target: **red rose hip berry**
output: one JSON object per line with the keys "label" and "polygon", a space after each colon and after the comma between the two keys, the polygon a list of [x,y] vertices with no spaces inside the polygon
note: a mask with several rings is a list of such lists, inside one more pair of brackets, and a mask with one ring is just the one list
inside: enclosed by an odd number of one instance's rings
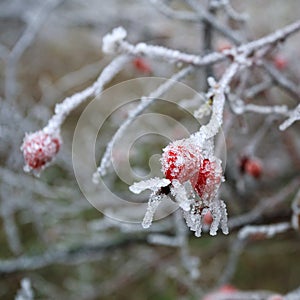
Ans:
{"label": "red rose hip berry", "polygon": [[30,134],[26,134],[21,147],[23,154],[25,162],[25,171],[31,171],[29,170],[39,171],[44,167],[50,162],[51,162],[59,150],[61,145],[61,138],[57,135],[52,135],[44,132],[43,130]]}
{"label": "red rose hip berry", "polygon": [[198,145],[194,145],[188,140],[179,140],[181,141],[176,141],[168,145],[164,150],[161,161],[162,165],[162,170],[168,180],[178,180],[181,184],[189,180],[191,184],[201,198],[205,200],[209,199],[211,195],[215,192],[221,182],[222,176],[222,171],[220,163],[217,158],[204,158],[202,151]]}

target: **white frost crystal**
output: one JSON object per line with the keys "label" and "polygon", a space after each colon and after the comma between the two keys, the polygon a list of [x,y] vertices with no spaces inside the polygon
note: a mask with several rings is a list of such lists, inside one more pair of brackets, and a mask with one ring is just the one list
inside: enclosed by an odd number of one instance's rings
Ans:
{"label": "white frost crystal", "polygon": [[221,162],[213,153],[213,142],[207,139],[205,146],[199,142],[197,135],[190,138],[177,141],[171,143],[165,148],[161,159],[162,171],[166,177],[162,179],[156,177],[148,180],[133,184],[129,189],[134,193],[138,194],[147,189],[152,190],[148,205],[147,211],[142,224],[145,229],[151,225],[155,211],[164,198],[169,198],[175,202],[181,208],[188,227],[193,231],[197,237],[201,236],[202,229],[205,215],[209,212],[211,213],[213,220],[210,227],[210,234],[215,236],[220,226],[223,234],[228,234],[226,206],[224,202],[218,199],[217,193],[220,185],[223,180]]}
{"label": "white frost crystal", "polygon": [[136,194],[138,194],[147,189],[149,189],[155,192],[157,192],[161,187],[165,187],[169,185],[171,182],[171,181],[167,179],[163,179],[156,177],[145,181],[143,181],[134,183],[133,185],[129,187],[130,191]]}
{"label": "white frost crystal", "polygon": [[161,179],[157,177],[148,180],[135,183],[131,186],[129,187],[130,191],[136,194],[138,194],[147,189],[149,189],[153,191],[153,192],[150,196],[148,203],[148,207],[143,220],[142,225],[145,228],[149,228],[152,222],[154,215],[155,212],[157,208],[163,199],[165,195],[160,195],[157,193],[161,187],[165,187],[169,185],[171,181],[167,179]]}
{"label": "white frost crystal", "polygon": [[113,29],[112,33],[108,34],[103,37],[103,42],[102,49],[104,53],[110,54],[114,54],[116,51],[116,49],[117,43],[123,40],[124,40],[127,35],[127,34],[126,30],[122,27],[118,27],[118,28]]}

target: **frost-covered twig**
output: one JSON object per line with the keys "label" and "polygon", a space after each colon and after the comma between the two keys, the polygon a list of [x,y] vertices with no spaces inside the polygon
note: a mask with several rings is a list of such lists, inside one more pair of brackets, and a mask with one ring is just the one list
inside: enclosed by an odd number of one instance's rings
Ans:
{"label": "frost-covered twig", "polygon": [[33,300],[34,298],[34,294],[31,285],[30,279],[26,278],[23,278],[21,281],[21,288],[18,292],[15,298],[15,300]]}
{"label": "frost-covered twig", "polygon": [[245,225],[250,224],[261,217],[265,211],[274,207],[282,202],[286,201],[287,197],[292,193],[293,193],[300,183],[300,178],[295,178],[287,185],[278,192],[276,192],[273,196],[261,199],[259,203],[250,211],[244,214],[229,219],[228,225],[231,230],[238,227]]}
{"label": "frost-covered twig", "polygon": [[300,299],[300,287],[298,287],[298,288],[286,294],[283,298],[283,300],[296,300]]}
{"label": "frost-covered twig", "polygon": [[229,0],[212,0],[211,3],[211,5],[217,8],[223,8],[226,13],[227,13],[228,17],[235,21],[241,22],[245,22],[248,18],[248,15],[244,13],[240,13],[235,10],[232,6]]}
{"label": "frost-covered twig", "polygon": [[281,88],[291,95],[291,96],[296,98],[296,99],[300,100],[300,89],[298,85],[289,79],[286,75],[275,68],[272,64],[265,62],[261,62],[261,64],[264,69],[271,77],[276,84]]}
{"label": "frost-covered twig", "polygon": [[140,102],[138,106],[130,111],[129,110],[128,116],[129,116],[116,132],[110,141],[107,146],[104,154],[101,160],[100,166],[98,167],[97,171],[94,175],[93,179],[97,184],[99,177],[98,179],[99,174],[105,176],[107,169],[111,164],[111,152],[115,143],[125,132],[128,127],[135,119],[139,115],[146,109],[156,100],[160,97],[166,92],[175,84],[180,80],[187,76],[193,69],[192,67],[186,67],[175,74],[168,80],[162,84],[155,90],[147,96],[142,97]]}
{"label": "frost-covered twig", "polygon": [[267,225],[258,225],[260,226],[249,225],[244,227],[239,231],[238,236],[239,239],[244,240],[252,236],[259,235],[259,236],[263,236],[265,238],[271,238],[275,236],[276,234],[284,232],[290,229],[292,225],[288,222],[284,222],[282,223]]}
{"label": "frost-covered twig", "polygon": [[235,238],[231,245],[229,249],[229,256],[227,260],[226,265],[220,276],[218,280],[218,286],[225,284],[231,281],[232,278],[235,272],[238,262],[239,258],[243,251],[246,244],[246,241]]}
{"label": "frost-covered twig", "polygon": [[1,206],[1,212],[0,214],[2,218],[3,222],[3,227],[8,243],[9,247],[14,254],[20,254],[23,249],[19,232],[18,227],[14,218],[14,215],[9,206],[4,200]]}
{"label": "frost-covered twig", "polygon": [[176,19],[184,21],[193,22],[199,22],[199,16],[191,12],[187,11],[179,10],[181,11],[176,10],[176,11],[164,3],[164,1],[158,0],[149,0],[150,3],[160,12],[164,15],[169,18]]}
{"label": "frost-covered twig", "polygon": [[144,55],[155,58],[165,59],[171,62],[182,62],[195,65],[196,66],[203,66],[216,63],[222,61],[227,57],[231,57],[242,53],[247,56],[260,49],[271,44],[273,44],[286,38],[290,35],[300,30],[300,21],[293,23],[266,36],[257,40],[220,52],[214,52],[203,56],[203,57],[178,51],[160,46],[149,45],[145,43],[139,43],[134,45],[124,40],[126,36],[126,30],[119,28],[114,29],[112,33],[104,37],[104,49],[109,49],[111,53],[120,52],[136,55]]}
{"label": "frost-covered twig", "polygon": [[243,97],[246,99],[249,98],[253,98],[260,93],[263,92],[272,86],[272,80],[270,79],[266,79],[266,80],[259,83],[246,89],[243,93]]}
{"label": "frost-covered twig", "polygon": [[128,246],[132,244],[144,244],[148,242],[145,236],[127,235],[118,238],[112,239],[97,243],[85,244],[81,244],[62,250],[49,250],[40,255],[32,256],[22,256],[18,258],[5,260],[0,260],[0,275],[16,273],[22,271],[27,271],[40,269],[55,264],[64,264],[75,265],[87,261],[98,260],[105,253],[111,253],[112,250]]}
{"label": "frost-covered twig", "polygon": [[60,129],[60,127],[68,115],[76,108],[86,100],[90,97],[98,95],[103,89],[105,85],[117,75],[121,71],[123,67],[130,59],[128,56],[121,55],[116,58],[108,65],[104,68],[97,80],[93,84],[82,91],[64,99],[62,103],[56,105],[55,109],[55,113],[46,126],[43,130],[47,133],[51,133],[55,132]]}
{"label": "frost-covered twig", "polygon": [[213,98],[212,110],[212,114],[209,123],[201,127],[199,131],[194,135],[198,140],[198,138],[202,141],[211,139],[217,134],[223,122],[223,113],[225,102],[225,93],[227,93],[229,88],[228,87],[232,79],[241,67],[241,64],[238,62],[234,62],[226,71],[219,82],[217,83],[210,77],[209,83],[211,87],[211,91],[209,92]]}
{"label": "frost-covered twig", "polygon": [[[213,97],[212,114],[210,121],[205,125],[200,127],[200,130],[189,138],[174,142],[164,149],[164,153],[162,159],[162,170],[169,181],[165,183],[166,179],[155,179],[157,187],[153,186],[153,179],[143,182],[136,183],[130,187],[131,191],[139,194],[142,190],[149,189],[153,191],[149,199],[147,211],[142,225],[146,228],[150,226],[156,209],[164,197],[172,195],[182,210],[188,226],[197,236],[201,236],[202,226],[202,222],[205,214],[209,211],[213,214],[213,221],[210,227],[210,234],[215,235],[220,225],[224,234],[228,234],[226,206],[222,200],[217,199],[217,191],[222,179],[221,172],[220,161],[213,156],[213,147],[212,138],[218,133],[223,121],[223,110],[225,102],[225,96],[230,82],[240,67],[247,65],[242,55],[236,56],[237,62],[232,63],[218,83],[215,82],[213,78],[209,78],[210,89],[207,97]],[[196,200],[192,187],[195,188],[201,200]],[[159,189],[163,186],[166,190],[167,185],[170,190],[165,194]]]}
{"label": "frost-covered twig", "polygon": [[300,189],[299,189],[292,203],[292,209],[293,213],[292,218],[292,225],[295,230],[299,230],[300,228]]}
{"label": "frost-covered twig", "polygon": [[251,112],[261,114],[267,115],[271,114],[287,116],[289,115],[289,111],[287,106],[285,105],[274,105],[272,106],[258,105],[250,103],[246,104],[243,100],[237,98],[237,100],[235,95],[230,95],[229,99],[231,100],[230,103],[232,110],[235,114],[239,115],[243,114],[247,112]]}
{"label": "frost-covered twig", "polygon": [[288,222],[281,223],[268,225],[255,226],[251,225],[246,226],[239,230],[237,237],[233,242],[230,248],[229,255],[226,265],[218,281],[218,285],[227,284],[225,283],[230,282],[235,272],[237,266],[238,260],[244,249],[247,243],[248,238],[254,237],[256,236],[260,238],[271,238],[277,234],[287,231],[291,228],[291,224]]}
{"label": "frost-covered twig", "polygon": [[241,38],[234,32],[229,28],[228,28],[222,24],[216,19],[214,15],[208,12],[200,3],[200,2],[193,0],[185,0],[186,3],[198,14],[199,18],[208,23],[217,31],[237,44],[241,43]]}
{"label": "frost-covered twig", "polygon": [[60,135],[60,128],[68,115],[76,108],[90,97],[98,95],[109,81],[121,71],[125,63],[129,61],[130,57],[126,55],[120,55],[113,60],[108,66],[106,66],[98,78],[93,84],[82,91],[74,94],[73,96],[67,98],[61,103],[56,105],[55,109],[55,113],[46,126],[41,130],[34,133],[26,134],[21,149],[23,152],[25,163],[24,171],[30,171],[32,170],[37,174],[49,164],[55,157],[60,148],[62,141]]}
{"label": "frost-covered twig", "polygon": [[285,130],[295,122],[300,120],[300,104],[298,104],[296,108],[289,112],[289,118],[285,121],[279,126],[279,129],[283,131]]}
{"label": "frost-covered twig", "polygon": [[37,12],[30,17],[29,23],[26,29],[20,38],[16,43],[11,51],[7,57],[6,69],[5,80],[5,95],[6,99],[14,101],[15,94],[17,89],[16,84],[16,70],[18,62],[24,52],[30,45],[33,41],[50,12],[58,6],[63,0],[46,0],[41,6]]}

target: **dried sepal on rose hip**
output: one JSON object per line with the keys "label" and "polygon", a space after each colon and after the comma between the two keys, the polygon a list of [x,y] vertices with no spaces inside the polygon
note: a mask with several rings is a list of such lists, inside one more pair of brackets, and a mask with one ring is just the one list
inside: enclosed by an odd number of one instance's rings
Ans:
{"label": "dried sepal on rose hip", "polygon": [[25,135],[21,149],[23,153],[25,164],[24,169],[26,172],[33,171],[37,174],[51,162],[54,158],[58,152],[62,143],[61,137],[60,137],[59,133],[51,134],[47,133],[42,130],[36,132],[27,134]]}

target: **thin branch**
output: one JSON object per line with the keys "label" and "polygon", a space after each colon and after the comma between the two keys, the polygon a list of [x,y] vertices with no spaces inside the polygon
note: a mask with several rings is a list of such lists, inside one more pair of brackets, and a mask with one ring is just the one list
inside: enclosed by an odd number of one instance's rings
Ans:
{"label": "thin branch", "polygon": [[14,100],[17,88],[16,85],[16,70],[18,62],[24,52],[30,45],[33,41],[50,12],[58,6],[63,0],[48,0],[43,3],[39,9],[39,11],[31,17],[30,21],[26,29],[9,54],[7,58],[6,70],[5,79],[5,98]]}
{"label": "thin branch", "polygon": [[47,125],[44,129],[45,132],[51,133],[56,131],[60,129],[60,127],[66,118],[70,113],[72,111],[90,97],[95,96],[101,92],[106,84],[118,73],[122,70],[123,66],[130,60],[130,57],[125,55],[121,55],[116,58],[107,66],[104,69],[98,78],[93,84],[82,91],[75,94],[70,97],[68,97],[61,103],[56,105],[55,109],[55,113],[51,119],[49,120]]}
{"label": "thin branch", "polygon": [[216,19],[214,15],[208,12],[207,11],[198,1],[194,0],[185,0],[190,7],[195,11],[196,11],[199,16],[199,19],[204,21],[208,23],[217,31],[234,42],[235,44],[239,44],[242,42],[241,38],[236,35],[231,29],[225,27],[224,24],[219,23]]}
{"label": "thin branch", "polygon": [[11,274],[16,272],[37,270],[54,264],[66,264],[75,265],[86,261],[97,260],[105,253],[109,253],[114,250],[136,244],[143,244],[147,243],[147,238],[144,236],[136,236],[125,235],[127,236],[97,244],[86,244],[64,250],[50,250],[40,255],[34,256],[23,256],[19,258],[8,260],[0,260],[0,275]]}
{"label": "thin branch", "polygon": [[244,240],[254,235],[261,235],[265,238],[269,238],[273,237],[277,234],[284,232],[290,229],[292,225],[288,222],[284,222],[282,223],[266,225],[257,225],[259,226],[250,225],[243,227],[238,233],[238,239]]}
{"label": "thin branch", "polygon": [[285,130],[295,122],[300,120],[300,104],[298,104],[296,108],[289,112],[289,118],[285,121],[279,126],[279,129],[283,131]]}
{"label": "thin branch", "polygon": [[297,85],[286,77],[283,73],[279,71],[271,64],[264,61],[261,64],[265,71],[270,75],[273,80],[277,85],[288,93],[293,97],[294,97],[299,100],[300,100],[300,89],[298,85]]}
{"label": "thin branch", "polygon": [[103,176],[106,174],[107,170],[111,164],[111,160],[110,158],[112,149],[115,143],[124,133],[128,127],[135,119],[139,115],[147,108],[156,100],[160,97],[167,91],[175,84],[180,80],[188,75],[194,68],[190,66],[181,70],[177,73],[173,75],[170,79],[165,82],[147,96],[141,98],[140,104],[129,112],[129,116],[119,128],[110,141],[101,160],[100,165],[94,175],[93,180],[97,183],[99,179],[99,174]]}
{"label": "thin branch", "polygon": [[[131,44],[123,39],[126,35],[126,31],[122,37],[116,36],[114,32],[104,37],[104,41],[107,40],[111,43],[116,43],[115,48],[110,44],[108,45],[104,44],[104,47],[110,49],[114,49],[118,52],[121,52],[137,56],[141,56],[145,55],[149,57],[166,60],[174,63],[181,62],[191,64],[197,66],[204,66],[222,61],[229,57],[235,56],[240,54],[249,55],[258,50],[264,47],[282,40],[286,38],[290,35],[300,30],[300,20],[287,26],[261,38],[248,43],[243,44],[243,45],[219,52],[215,52],[202,56],[181,52],[177,50],[170,49],[160,46],[149,45],[145,43],[139,43],[135,45]],[[119,34],[119,31],[115,33]]]}
{"label": "thin branch", "polygon": [[274,195],[270,197],[261,199],[259,203],[249,212],[229,219],[228,225],[231,230],[238,227],[252,223],[262,217],[263,213],[274,207],[282,202],[286,201],[287,197],[299,186],[300,182],[300,178],[296,178]]}
{"label": "thin branch", "polygon": [[177,11],[171,8],[162,1],[156,0],[149,0],[149,1],[158,11],[164,15],[169,18],[174,19],[191,22],[199,22],[199,17],[197,14],[187,11],[181,11],[183,10]]}

